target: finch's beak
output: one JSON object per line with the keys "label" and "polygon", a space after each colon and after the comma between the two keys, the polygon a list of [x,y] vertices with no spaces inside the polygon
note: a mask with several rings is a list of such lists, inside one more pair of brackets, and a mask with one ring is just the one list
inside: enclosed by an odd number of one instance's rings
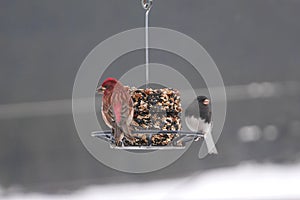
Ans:
{"label": "finch's beak", "polygon": [[97,88],[96,91],[98,94],[103,94],[105,90],[105,89],[106,88],[101,86]]}
{"label": "finch's beak", "polygon": [[205,99],[203,102],[204,105],[209,105],[210,101],[209,99]]}

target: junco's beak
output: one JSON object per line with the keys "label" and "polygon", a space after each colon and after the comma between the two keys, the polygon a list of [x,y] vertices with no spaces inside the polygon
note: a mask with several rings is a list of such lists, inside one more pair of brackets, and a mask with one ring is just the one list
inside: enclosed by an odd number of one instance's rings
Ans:
{"label": "junco's beak", "polygon": [[101,86],[97,88],[96,91],[98,94],[103,94],[106,88]]}
{"label": "junco's beak", "polygon": [[205,99],[203,102],[204,105],[209,105],[210,101],[209,99]]}

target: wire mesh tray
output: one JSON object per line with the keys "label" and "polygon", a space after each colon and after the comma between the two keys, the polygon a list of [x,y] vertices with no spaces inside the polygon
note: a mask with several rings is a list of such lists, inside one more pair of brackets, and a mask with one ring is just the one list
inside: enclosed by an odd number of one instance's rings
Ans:
{"label": "wire mesh tray", "polygon": [[[138,150],[163,150],[180,149],[184,149],[187,142],[193,141],[196,137],[203,138],[203,133],[196,132],[182,131],[178,131],[150,130],[138,130],[132,131],[132,134],[145,134],[149,142],[145,145],[136,145],[124,144],[124,142],[119,146],[116,145],[115,140],[113,136],[111,131],[107,130],[108,131],[96,131],[92,132],[92,136],[100,139],[106,142],[110,145],[111,148],[116,149]],[[168,144],[164,145],[158,145],[153,142],[152,141],[152,137],[158,134],[173,134],[174,136],[173,138]]]}

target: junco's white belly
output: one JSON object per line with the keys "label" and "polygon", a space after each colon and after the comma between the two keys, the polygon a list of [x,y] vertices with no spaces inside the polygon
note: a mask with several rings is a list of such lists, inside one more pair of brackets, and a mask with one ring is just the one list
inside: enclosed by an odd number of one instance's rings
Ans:
{"label": "junco's white belly", "polygon": [[187,126],[191,131],[196,132],[201,132],[205,134],[206,133],[210,133],[211,129],[211,123],[206,123],[203,119],[197,118],[193,116],[189,117],[185,117],[185,121],[187,125]]}

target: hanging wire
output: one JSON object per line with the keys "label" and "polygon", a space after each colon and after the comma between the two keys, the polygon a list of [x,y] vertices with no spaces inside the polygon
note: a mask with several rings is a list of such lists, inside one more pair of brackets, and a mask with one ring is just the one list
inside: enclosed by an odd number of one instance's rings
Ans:
{"label": "hanging wire", "polygon": [[146,88],[148,87],[149,81],[149,27],[149,13],[152,6],[153,5],[153,1],[151,0],[142,0],[142,5],[145,10],[146,10],[145,17],[145,56],[146,74]]}

